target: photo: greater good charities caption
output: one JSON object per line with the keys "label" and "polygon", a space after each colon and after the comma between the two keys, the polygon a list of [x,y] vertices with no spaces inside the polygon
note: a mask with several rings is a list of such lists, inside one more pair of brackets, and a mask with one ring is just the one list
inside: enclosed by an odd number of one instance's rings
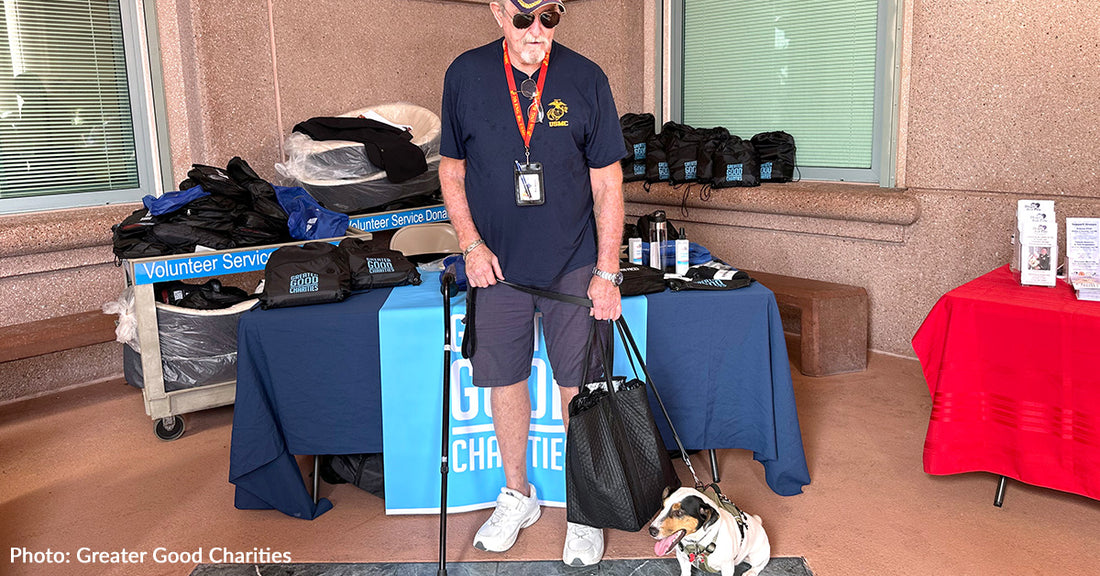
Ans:
{"label": "photo: greater good charities caption", "polygon": [[293,561],[289,551],[273,551],[268,547],[261,548],[255,547],[247,551],[231,550],[225,547],[197,548],[190,550],[170,550],[164,547],[157,547],[152,550],[134,550],[125,548],[114,550],[97,550],[87,547],[81,547],[74,551],[55,550],[48,548],[44,550],[32,550],[22,547],[10,547],[10,563],[27,565],[50,564],[100,564],[104,565],[123,564],[156,564],[243,563],[247,564],[264,563],[289,563]]}

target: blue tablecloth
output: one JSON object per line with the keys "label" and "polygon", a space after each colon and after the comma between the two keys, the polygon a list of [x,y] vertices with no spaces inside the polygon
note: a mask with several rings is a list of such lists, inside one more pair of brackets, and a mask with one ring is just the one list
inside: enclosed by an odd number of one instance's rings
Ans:
{"label": "blue tablecloth", "polygon": [[[238,377],[230,460],[230,481],[237,486],[235,505],[243,509],[275,508],[291,516],[313,519],[332,507],[326,498],[314,506],[292,454],[333,454],[382,451],[378,323],[378,311],[390,293],[386,289],[354,295],[343,303],[263,311],[256,309],[242,315],[238,333]],[[767,484],[779,495],[797,495],[810,480],[804,456],[784,338],[774,294],[758,283],[744,289],[722,292],[690,291],[648,295],[647,364],[686,449],[734,448],[749,449],[764,466]],[[438,294],[438,284],[428,282],[418,287],[401,287],[394,290],[431,290]],[[671,437],[656,405],[655,418],[672,447]]]}
{"label": "blue tablecloth", "polygon": [[[684,446],[690,450],[733,448],[753,450],[755,460],[763,463],[767,483],[778,495],[797,495],[810,481],[805,459],[783,329],[773,292],[755,282],[748,287],[731,291],[668,291],[648,296],[648,368]],[[651,398],[655,419],[668,447],[675,447],[667,423]]]}
{"label": "blue tablecloth", "polygon": [[293,454],[335,454],[382,452],[381,383],[378,355],[378,311],[390,293],[389,288],[354,294],[342,303],[267,310],[255,309],[243,314],[239,322],[237,378],[230,460],[230,481],[237,486],[235,504],[240,509],[277,509],[292,516],[312,519],[331,508],[331,503],[324,498],[315,506],[306,488]]}

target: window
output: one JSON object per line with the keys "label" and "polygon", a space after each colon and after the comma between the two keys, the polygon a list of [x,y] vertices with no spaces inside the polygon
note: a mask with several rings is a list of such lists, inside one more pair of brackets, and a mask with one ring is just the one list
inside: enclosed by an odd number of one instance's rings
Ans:
{"label": "window", "polygon": [[897,0],[681,0],[674,15],[673,62],[680,65],[673,75],[673,115],[696,127],[723,126],[744,139],[760,132],[782,130],[795,136],[799,173],[804,179],[872,182],[893,186],[893,165],[896,77],[893,64],[896,59]]}
{"label": "window", "polygon": [[0,213],[90,205],[138,200],[143,190],[152,191],[152,167],[134,0],[0,0]]}

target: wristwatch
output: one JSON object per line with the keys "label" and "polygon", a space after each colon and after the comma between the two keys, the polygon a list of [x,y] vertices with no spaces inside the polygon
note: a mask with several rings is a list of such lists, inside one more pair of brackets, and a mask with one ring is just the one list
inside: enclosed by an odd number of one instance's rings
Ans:
{"label": "wristwatch", "polygon": [[591,273],[595,276],[608,281],[617,286],[621,285],[623,278],[621,271],[613,274],[599,269],[598,267],[594,267]]}

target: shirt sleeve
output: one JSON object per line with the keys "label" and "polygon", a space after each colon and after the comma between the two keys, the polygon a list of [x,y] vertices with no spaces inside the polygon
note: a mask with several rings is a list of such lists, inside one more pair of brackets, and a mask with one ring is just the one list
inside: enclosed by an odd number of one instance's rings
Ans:
{"label": "shirt sleeve", "polygon": [[458,109],[460,99],[461,75],[454,70],[456,66],[453,62],[445,75],[441,109],[441,128],[440,155],[455,159],[465,159],[466,153],[461,127],[461,120]]}
{"label": "shirt sleeve", "polygon": [[611,91],[608,79],[602,70],[597,70],[595,81],[596,88],[595,101],[595,117],[592,124],[592,130],[588,136],[585,153],[588,167],[593,168],[603,168],[626,157],[626,150],[616,106]]}

